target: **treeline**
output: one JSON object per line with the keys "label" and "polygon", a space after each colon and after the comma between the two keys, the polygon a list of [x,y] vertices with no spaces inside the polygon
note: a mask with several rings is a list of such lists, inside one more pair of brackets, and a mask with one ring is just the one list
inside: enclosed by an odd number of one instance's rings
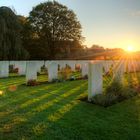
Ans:
{"label": "treeline", "polygon": [[82,29],[81,25],[76,16],[76,14],[65,6],[55,1],[49,1],[40,4],[33,8],[28,17],[25,17],[20,15],[16,15],[10,8],[6,7],[0,7],[0,60],[16,60],[33,59],[31,60],[39,59],[37,60],[44,59],[66,59],[73,56],[73,58],[78,55],[80,55],[80,53],[83,49],[82,43],[83,39],[82,34]]}
{"label": "treeline", "polygon": [[[28,17],[25,17],[20,15],[16,15],[14,11],[7,7],[0,7],[0,60],[40,60],[44,60],[77,59],[84,58],[89,59],[93,57],[85,57],[83,56],[93,55],[100,52],[112,51],[112,49],[106,49],[103,47],[98,45],[94,45],[90,48],[88,48],[82,44],[85,38],[82,35],[82,28],[80,22],[79,22],[75,13],[67,7],[55,1],[50,1],[41,3],[33,8]],[[113,50],[114,51],[121,51],[119,50]]]}

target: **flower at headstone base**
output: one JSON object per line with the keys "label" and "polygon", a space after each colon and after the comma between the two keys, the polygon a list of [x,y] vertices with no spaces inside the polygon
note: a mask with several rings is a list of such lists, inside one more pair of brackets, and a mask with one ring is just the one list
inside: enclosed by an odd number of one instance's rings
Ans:
{"label": "flower at headstone base", "polygon": [[8,89],[9,91],[13,92],[17,90],[17,86],[15,85],[10,85]]}

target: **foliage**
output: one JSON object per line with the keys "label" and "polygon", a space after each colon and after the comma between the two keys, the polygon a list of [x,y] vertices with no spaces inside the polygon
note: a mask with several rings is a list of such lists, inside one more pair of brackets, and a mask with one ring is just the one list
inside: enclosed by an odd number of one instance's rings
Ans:
{"label": "foliage", "polygon": [[98,94],[93,97],[91,102],[95,104],[100,105],[106,107],[112,105],[112,104],[117,103],[117,98],[118,100],[117,96],[113,94],[109,95],[102,94]]}
{"label": "foliage", "polygon": [[91,103],[92,101],[92,103],[97,104],[102,106],[107,107],[119,102],[124,100],[127,99],[131,98],[137,95],[138,93],[139,92],[135,92],[137,91],[131,87],[122,85],[122,84],[116,81],[113,81],[106,89],[104,93],[102,94],[95,95],[92,99]]}
{"label": "foliage", "polygon": [[28,58],[28,54],[22,46],[22,44],[20,36],[21,27],[17,17],[13,11],[10,8],[6,7],[0,7],[0,59],[3,60],[13,60],[26,59]]}
{"label": "foliage", "polygon": [[63,54],[65,54],[70,50],[74,48],[74,49],[78,48],[82,46],[79,44],[82,39],[81,32],[81,27],[80,23],[77,19],[76,15],[75,14],[72,10],[70,10],[65,6],[55,1],[51,2],[52,1],[48,1],[40,4],[33,8],[33,9],[30,13],[28,20],[32,28],[32,35],[33,39],[40,43],[40,47],[42,48],[48,57],[49,59],[53,59],[59,54],[60,56],[62,50]]}

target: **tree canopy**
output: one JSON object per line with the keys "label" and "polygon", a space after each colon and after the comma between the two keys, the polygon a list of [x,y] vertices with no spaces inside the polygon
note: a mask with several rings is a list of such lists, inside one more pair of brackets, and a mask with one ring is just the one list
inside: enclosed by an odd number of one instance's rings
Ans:
{"label": "tree canopy", "polygon": [[16,15],[10,8],[6,7],[0,7],[0,59],[3,60],[17,60],[24,59],[28,58],[28,54],[26,50],[22,47],[21,37],[20,34],[21,28],[20,24]]}
{"label": "tree canopy", "polygon": [[[34,40],[39,40],[36,42],[41,42],[39,43],[41,47],[44,51],[48,57],[53,59],[58,53],[61,54],[61,50],[73,49],[75,43],[73,42],[78,42],[79,46],[77,47],[80,47],[80,43],[82,40],[81,29],[81,25],[76,16],[74,12],[63,5],[55,1],[51,2],[52,1],[48,1],[40,4],[33,8],[33,9],[30,13],[29,17],[28,18],[28,23],[31,25],[32,29],[32,36]],[[59,49],[58,47],[59,45]]]}

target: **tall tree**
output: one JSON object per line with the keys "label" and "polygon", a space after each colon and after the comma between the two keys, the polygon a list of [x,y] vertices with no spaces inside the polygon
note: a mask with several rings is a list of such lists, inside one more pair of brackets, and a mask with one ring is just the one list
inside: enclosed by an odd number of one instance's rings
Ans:
{"label": "tall tree", "polygon": [[[29,18],[28,18],[34,32],[34,36],[37,39],[41,40],[42,44],[42,45],[46,51],[46,55],[50,54],[49,55],[49,59],[50,58],[54,59],[57,54],[61,52],[58,51],[57,42],[61,43],[72,42],[76,42],[76,41],[80,42],[82,38],[81,31],[81,25],[76,16],[74,12],[63,5],[55,1],[51,2],[52,1],[47,1],[49,2],[42,3],[33,8],[33,9],[30,13],[30,14]],[[64,46],[66,45],[61,45]],[[59,48],[62,49],[64,48]]]}
{"label": "tall tree", "polygon": [[20,22],[19,24],[18,17],[16,15],[10,8],[6,7],[0,7],[0,59],[3,60],[19,60],[28,58],[28,54],[26,50],[24,48],[23,50],[21,39],[20,33],[21,29]]}

